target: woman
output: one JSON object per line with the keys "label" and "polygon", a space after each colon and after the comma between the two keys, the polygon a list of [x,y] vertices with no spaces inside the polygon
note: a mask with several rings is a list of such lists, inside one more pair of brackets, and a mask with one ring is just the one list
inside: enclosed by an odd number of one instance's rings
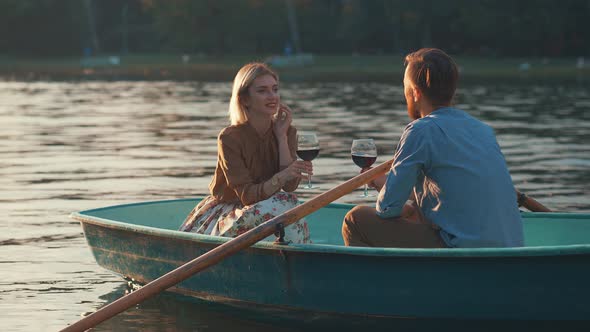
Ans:
{"label": "woman", "polygon": [[[188,216],[179,230],[222,236],[235,237],[296,206],[298,197],[291,193],[296,189],[303,174],[313,174],[312,162],[296,160],[296,130],[292,125],[292,111],[280,102],[278,91],[278,75],[263,63],[251,63],[241,67],[234,80],[229,110],[231,125],[223,129],[218,136],[218,160],[214,176],[209,186],[211,194],[201,201]],[[309,243],[309,230],[305,221],[301,220],[285,228],[285,239],[294,243]]]}

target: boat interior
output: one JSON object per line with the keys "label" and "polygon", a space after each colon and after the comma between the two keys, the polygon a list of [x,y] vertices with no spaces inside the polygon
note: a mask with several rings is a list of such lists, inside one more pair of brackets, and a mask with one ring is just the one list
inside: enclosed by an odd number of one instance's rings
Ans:
{"label": "boat interior", "polygon": [[[78,213],[83,217],[98,218],[106,220],[169,230],[177,230],[187,215],[199,201],[199,199],[179,199],[175,200],[157,201],[120,205],[84,211]],[[575,245],[585,245],[590,244],[590,214],[560,213],[537,213],[523,212],[523,216],[525,232],[525,245],[529,247]],[[354,206],[349,204],[331,204],[306,217],[313,243],[318,244],[343,245],[341,234],[341,226],[344,215]]]}

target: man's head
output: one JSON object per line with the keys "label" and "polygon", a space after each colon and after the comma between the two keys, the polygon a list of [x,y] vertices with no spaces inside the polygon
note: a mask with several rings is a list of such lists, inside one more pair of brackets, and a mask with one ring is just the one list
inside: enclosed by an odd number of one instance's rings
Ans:
{"label": "man's head", "polygon": [[458,76],[458,69],[453,59],[440,49],[430,48],[424,48],[409,54],[405,58],[404,92],[406,99],[410,118],[417,119],[437,108],[450,105],[457,86]]}

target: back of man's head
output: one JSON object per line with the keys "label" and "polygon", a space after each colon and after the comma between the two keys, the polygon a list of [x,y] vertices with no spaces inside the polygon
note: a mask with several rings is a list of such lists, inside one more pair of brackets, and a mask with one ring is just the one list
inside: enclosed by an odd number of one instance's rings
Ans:
{"label": "back of man's head", "polygon": [[450,105],[457,86],[458,76],[458,69],[456,64],[452,58],[440,49],[432,48],[423,48],[406,56],[405,62],[410,80],[434,106],[446,106]]}

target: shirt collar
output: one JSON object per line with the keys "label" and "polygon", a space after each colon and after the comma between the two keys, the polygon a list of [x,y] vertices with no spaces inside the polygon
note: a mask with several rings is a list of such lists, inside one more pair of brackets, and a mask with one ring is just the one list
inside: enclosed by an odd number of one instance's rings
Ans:
{"label": "shirt collar", "polygon": [[269,127],[265,133],[261,134],[259,134],[257,130],[248,122],[246,122],[246,127],[250,133],[256,137],[261,140],[266,140],[272,137],[273,135],[272,125],[270,126]]}

